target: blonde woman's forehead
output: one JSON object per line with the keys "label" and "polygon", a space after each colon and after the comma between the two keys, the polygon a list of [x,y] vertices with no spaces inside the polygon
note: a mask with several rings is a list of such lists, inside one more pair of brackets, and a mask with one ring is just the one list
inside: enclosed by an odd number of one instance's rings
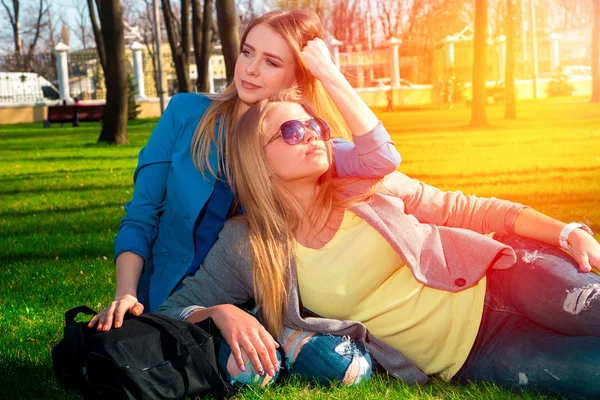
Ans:
{"label": "blonde woman's forehead", "polygon": [[296,103],[284,102],[286,103],[280,103],[271,111],[267,117],[267,131],[270,135],[276,133],[281,124],[289,120],[297,119],[310,118],[310,116],[304,108],[300,104]]}
{"label": "blonde woman's forehead", "polygon": [[243,45],[250,47],[254,52],[280,59],[284,63],[294,63],[294,57],[290,46],[276,31],[266,24],[259,24],[252,28],[249,32]]}

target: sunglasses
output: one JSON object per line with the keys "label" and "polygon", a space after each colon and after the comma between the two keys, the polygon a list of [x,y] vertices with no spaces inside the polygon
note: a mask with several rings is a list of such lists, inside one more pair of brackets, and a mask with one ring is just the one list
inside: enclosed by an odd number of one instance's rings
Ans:
{"label": "sunglasses", "polygon": [[272,137],[270,139],[264,147],[275,141],[280,135],[287,145],[295,145],[300,143],[304,140],[305,132],[305,128],[308,128],[314,132],[315,132],[319,139],[325,141],[330,140],[330,128],[324,120],[320,118],[311,118],[307,119],[297,119],[284,122],[280,127],[276,134]]}

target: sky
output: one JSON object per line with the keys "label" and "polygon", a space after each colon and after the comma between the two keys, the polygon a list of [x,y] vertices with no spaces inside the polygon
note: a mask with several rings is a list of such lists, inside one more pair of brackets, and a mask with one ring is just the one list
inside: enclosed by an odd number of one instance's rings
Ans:
{"label": "sky", "polygon": [[[87,4],[86,0],[48,0],[56,19],[61,18],[74,27],[78,18],[78,14],[75,7],[76,4]],[[12,35],[8,18],[3,7],[0,6],[0,52],[13,48],[12,41]],[[70,39],[72,48],[77,49],[81,48],[81,42],[75,33],[71,32]],[[259,8],[269,1],[267,0],[254,0],[255,8]],[[144,0],[129,0],[134,3],[144,4]],[[30,3],[34,0],[22,0],[24,4]],[[25,6],[22,6],[21,16],[23,15]],[[59,32],[61,24],[57,28],[57,32]]]}

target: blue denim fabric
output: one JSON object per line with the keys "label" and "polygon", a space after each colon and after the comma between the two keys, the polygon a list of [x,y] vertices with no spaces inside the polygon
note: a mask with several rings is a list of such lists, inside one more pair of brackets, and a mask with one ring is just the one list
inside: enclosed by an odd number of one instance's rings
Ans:
{"label": "blue denim fabric", "polygon": [[355,358],[359,361],[359,370],[356,378],[352,384],[357,384],[369,380],[372,374],[372,363],[371,358],[366,349],[359,343],[352,342],[349,338],[329,335],[315,334],[303,345],[294,361],[289,360],[290,354],[286,358],[286,366],[291,375],[299,376],[322,385],[326,385],[336,381],[343,381],[350,365]]}
{"label": "blue denim fabric", "polygon": [[[357,384],[370,379],[372,367],[371,359],[366,349],[361,345],[353,342],[347,338],[328,335],[315,334],[300,349],[293,363],[287,356],[284,363],[281,363],[281,357],[279,351],[277,354],[279,361],[291,376],[298,376],[323,385],[327,385],[335,381],[343,381],[349,366],[356,356],[359,361],[360,369],[353,384]],[[262,383],[266,376],[259,376],[250,362],[245,363],[246,371],[241,373],[238,377],[234,378],[227,372],[227,363],[231,350],[228,344],[222,339],[218,357],[219,368],[231,384],[258,386]],[[280,374],[278,370],[269,385],[276,381]],[[290,352],[294,352],[295,346],[293,346]]]}
{"label": "blue denim fabric", "polygon": [[579,272],[577,264],[568,254],[555,247],[509,235],[500,235],[496,239],[514,248],[518,257],[518,263],[510,269],[489,271],[487,278],[487,290],[482,321],[475,343],[465,364],[454,378],[460,381],[489,381],[513,390],[517,388],[531,391],[555,393],[570,397],[599,399],[600,392],[600,277],[592,273]]}
{"label": "blue denim fabric", "polygon": [[[226,378],[232,385],[236,384],[240,385],[259,386],[261,385],[264,379],[269,376],[265,373],[262,376],[257,373],[249,359],[245,365],[245,371],[235,378],[230,375],[227,369],[228,360],[232,350],[225,340],[221,340],[221,342],[218,357],[218,362],[220,370]],[[275,372],[275,376],[266,385],[270,385],[276,381],[280,373],[279,369]],[[282,360],[281,355],[277,351],[277,357],[280,364]]]}

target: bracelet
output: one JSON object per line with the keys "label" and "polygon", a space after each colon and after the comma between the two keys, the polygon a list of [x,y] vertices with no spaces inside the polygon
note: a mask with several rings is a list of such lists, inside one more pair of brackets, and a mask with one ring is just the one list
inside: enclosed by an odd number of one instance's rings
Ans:
{"label": "bracelet", "polygon": [[559,235],[559,241],[560,247],[570,252],[572,249],[568,242],[568,237],[571,232],[576,229],[579,228],[591,235],[593,235],[592,230],[586,225],[582,223],[573,222],[566,225],[561,231]]}

